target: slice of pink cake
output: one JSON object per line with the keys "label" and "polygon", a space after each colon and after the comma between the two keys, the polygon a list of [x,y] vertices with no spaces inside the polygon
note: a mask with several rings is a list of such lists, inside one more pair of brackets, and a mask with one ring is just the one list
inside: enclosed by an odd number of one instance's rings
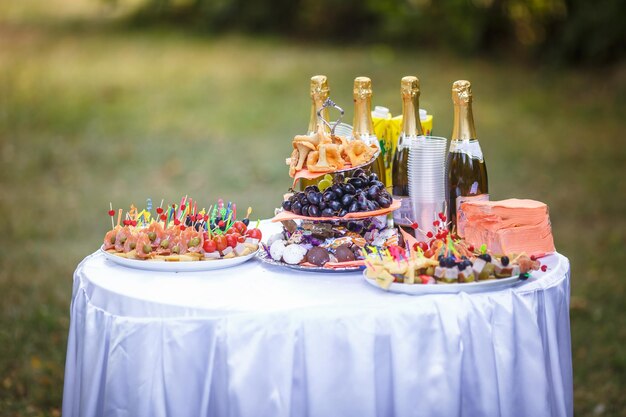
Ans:
{"label": "slice of pink cake", "polygon": [[495,254],[525,253],[539,255],[555,251],[547,204],[538,201],[526,199],[509,199],[500,201],[469,201],[461,204],[458,219],[458,230],[463,231],[463,237],[471,244],[477,247],[485,243],[490,251]]}

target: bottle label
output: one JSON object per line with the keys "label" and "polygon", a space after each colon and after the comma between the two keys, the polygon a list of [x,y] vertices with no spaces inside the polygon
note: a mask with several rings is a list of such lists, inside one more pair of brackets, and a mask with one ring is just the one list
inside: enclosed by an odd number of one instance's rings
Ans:
{"label": "bottle label", "polygon": [[470,140],[451,140],[449,152],[463,153],[469,156],[470,158],[475,159],[482,161],[484,160],[483,154],[479,142],[475,138]]}
{"label": "bottle label", "polygon": [[395,225],[405,226],[409,226],[412,224],[413,212],[413,207],[411,198],[406,196],[401,196],[393,195],[393,199],[400,200],[401,204],[399,208],[393,212],[393,219]]}
{"label": "bottle label", "polygon": [[456,203],[457,223],[456,221],[457,229],[457,233],[460,237],[464,237],[464,230],[467,220],[464,213],[460,208],[462,202],[479,201],[489,201],[489,194],[479,194],[481,195],[465,196],[458,196],[456,199]]}

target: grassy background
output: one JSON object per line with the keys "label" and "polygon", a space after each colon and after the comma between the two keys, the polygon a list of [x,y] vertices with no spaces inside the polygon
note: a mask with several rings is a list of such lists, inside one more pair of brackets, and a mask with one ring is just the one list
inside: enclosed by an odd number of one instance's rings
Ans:
{"label": "grassy background", "polygon": [[435,134],[450,136],[452,115],[449,89],[452,81],[465,77],[474,83],[476,125],[488,165],[492,198],[525,197],[544,201],[550,206],[556,247],[572,260],[572,330],[576,415],[626,415],[626,348],[625,280],[620,267],[626,264],[624,116],[626,112],[626,65],[592,71],[543,69],[540,63],[522,65],[470,57],[459,58],[439,51],[401,50],[382,45],[356,46],[294,44],[286,39],[194,36],[165,29],[128,30],[116,23],[115,16],[84,0],[0,2],[0,240],[5,248],[0,255],[0,416],[59,415],[73,270],[81,259],[96,249],[109,225],[108,205],[142,204],[145,198],[173,200],[187,193],[207,205],[219,197],[254,206],[256,217],[268,217],[289,184],[284,158],[289,154],[291,137],[307,128],[309,112],[308,78],[319,73],[328,75],[334,100],[350,110],[352,78],[368,74],[374,82],[375,102],[400,112],[399,78],[416,73],[422,81],[422,106],[435,116]]}

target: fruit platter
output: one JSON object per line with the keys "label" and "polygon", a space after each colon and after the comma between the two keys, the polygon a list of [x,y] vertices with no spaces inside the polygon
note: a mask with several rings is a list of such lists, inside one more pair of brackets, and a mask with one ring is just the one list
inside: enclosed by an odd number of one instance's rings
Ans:
{"label": "fruit platter", "polygon": [[281,207],[272,221],[282,223],[282,231],[268,238],[259,254],[259,258],[264,262],[309,271],[334,272],[355,271],[363,268],[365,255],[370,248],[385,248],[399,243],[398,230],[388,226],[387,214],[398,207],[376,174],[357,167],[348,177],[341,173],[332,176],[327,174],[315,185],[310,185],[301,192],[293,192],[286,195]]}
{"label": "fruit platter", "polygon": [[226,203],[220,199],[208,209],[198,208],[197,202],[186,196],[177,204],[171,204],[163,207],[163,200],[160,206],[153,209],[151,199],[146,200],[146,208],[140,211],[133,204],[125,214],[123,208],[117,211],[117,224],[114,223],[115,211],[110,204],[111,229],[105,235],[101,249],[109,260],[124,266],[140,269],[164,271],[190,271],[216,269],[233,266],[242,263],[251,258],[257,253],[262,234],[259,228],[249,228],[249,219],[252,209],[248,208],[246,215],[243,219],[237,221],[237,205],[231,202]]}

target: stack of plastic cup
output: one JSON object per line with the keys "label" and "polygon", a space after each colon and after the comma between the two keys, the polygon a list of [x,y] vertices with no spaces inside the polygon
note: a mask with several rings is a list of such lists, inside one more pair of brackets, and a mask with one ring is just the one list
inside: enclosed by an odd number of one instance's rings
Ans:
{"label": "stack of plastic cup", "polygon": [[446,211],[446,171],[447,139],[442,137],[426,136],[417,136],[410,139],[408,163],[409,189],[409,195],[411,199],[413,215],[412,221],[417,222],[420,230],[416,230],[416,239],[421,240],[427,240],[426,233],[437,229],[432,223],[438,219],[438,214]]}

